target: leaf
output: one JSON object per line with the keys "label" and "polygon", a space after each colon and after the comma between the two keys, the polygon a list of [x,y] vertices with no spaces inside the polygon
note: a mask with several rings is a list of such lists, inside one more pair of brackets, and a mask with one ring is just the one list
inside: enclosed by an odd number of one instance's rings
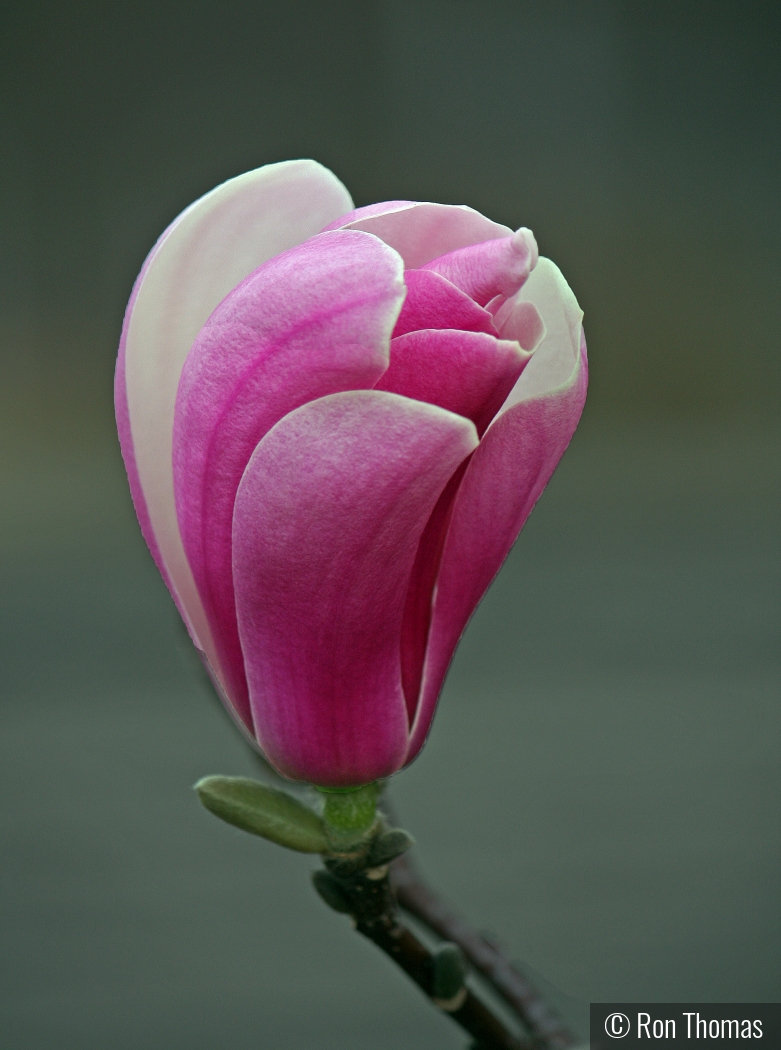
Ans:
{"label": "leaf", "polygon": [[209,776],[200,780],[194,787],[203,806],[225,821],[247,832],[258,835],[292,850],[309,853],[324,853],[329,849],[323,823],[318,815],[289,794],[248,778],[221,776]]}

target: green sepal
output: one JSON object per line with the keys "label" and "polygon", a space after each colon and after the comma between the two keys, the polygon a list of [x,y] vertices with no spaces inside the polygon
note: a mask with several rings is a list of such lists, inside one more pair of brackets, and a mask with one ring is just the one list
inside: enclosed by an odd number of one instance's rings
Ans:
{"label": "green sepal", "polygon": [[452,942],[442,942],[434,952],[432,962],[432,995],[435,1000],[450,1001],[458,994],[463,986],[467,970],[466,962],[460,948]]}
{"label": "green sepal", "polygon": [[391,829],[377,835],[372,843],[367,866],[372,867],[378,867],[387,864],[408,850],[414,843],[413,837],[403,829]]}
{"label": "green sepal", "polygon": [[377,800],[382,786],[375,782],[357,787],[340,789],[317,787],[324,797],[324,819],[329,826],[343,832],[364,832],[370,828],[375,821]]}
{"label": "green sepal", "polygon": [[203,806],[225,821],[243,830],[260,836],[292,850],[308,853],[322,853],[328,851],[328,841],[322,819],[312,810],[287,793],[248,778],[221,776],[209,776],[200,780],[194,787]]}
{"label": "green sepal", "polygon": [[316,787],[323,794],[323,820],[326,828],[331,852],[351,852],[365,843],[377,822],[377,800],[383,786],[378,782],[349,788],[332,788]]}
{"label": "green sepal", "polygon": [[347,895],[337,879],[327,871],[323,869],[318,869],[312,873],[312,881],[315,889],[324,902],[336,912],[347,914],[352,910]]}

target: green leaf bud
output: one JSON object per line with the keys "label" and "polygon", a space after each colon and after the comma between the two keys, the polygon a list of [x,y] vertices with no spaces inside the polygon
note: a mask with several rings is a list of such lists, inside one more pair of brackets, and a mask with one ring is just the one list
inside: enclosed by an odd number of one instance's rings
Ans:
{"label": "green leaf bud", "polygon": [[392,829],[381,833],[373,840],[368,861],[368,867],[377,867],[385,865],[408,850],[414,843],[413,837],[403,829]]}
{"label": "green leaf bud", "polygon": [[462,951],[457,945],[451,942],[443,942],[435,950],[432,961],[432,997],[437,1004],[444,1009],[457,1010],[463,1000],[462,994],[467,967]]}
{"label": "green leaf bud", "polygon": [[343,888],[337,879],[323,868],[312,872],[312,881],[315,889],[326,904],[336,912],[347,914],[352,910],[347,896]]}

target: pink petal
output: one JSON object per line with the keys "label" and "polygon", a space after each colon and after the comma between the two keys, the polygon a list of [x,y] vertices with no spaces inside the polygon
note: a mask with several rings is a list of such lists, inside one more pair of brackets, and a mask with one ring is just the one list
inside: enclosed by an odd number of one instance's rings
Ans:
{"label": "pink petal", "polygon": [[433,595],[445,540],[452,514],[454,502],[469,462],[468,458],[457,469],[445,487],[427,523],[420,540],[410,579],[402,624],[401,645],[402,678],[410,728],[414,724],[419,702],[422,677],[431,620]]}
{"label": "pink petal", "polygon": [[505,303],[497,312],[494,318],[494,322],[503,339],[514,339],[526,350],[532,353],[540,344],[545,334],[545,326],[541,316],[534,303],[514,298]]}
{"label": "pink petal", "polygon": [[236,601],[255,725],[262,748],[278,769],[289,776],[322,785],[343,786],[369,782],[392,773],[403,763],[408,741],[408,722],[401,682],[400,632],[410,572],[423,529],[449,477],[478,444],[473,424],[433,406],[381,392],[354,391],[318,399],[289,414],[260,442],[245,472],[236,499],[233,534]]}
{"label": "pink petal", "polygon": [[376,384],[375,389],[388,391],[433,404],[471,419],[481,435],[506,399],[530,358],[515,341],[504,341],[480,332],[424,329],[396,337],[391,342],[390,366]]}
{"label": "pink petal", "polygon": [[[390,202],[387,206],[375,205],[367,209],[371,214],[363,214],[365,209],[358,209],[358,218],[344,217],[342,228],[356,229],[375,234],[401,254],[407,269],[420,268],[432,260],[452,251],[489,240],[506,237],[513,233],[509,228],[493,222],[469,207],[426,203],[412,203],[404,206],[404,202]],[[380,211],[380,207],[388,207],[388,211]]]}
{"label": "pink petal", "polygon": [[246,721],[251,717],[233,593],[231,531],[236,492],[246,466],[259,440],[284,416],[305,403],[342,390],[371,387],[387,368],[391,333],[405,293],[401,258],[379,239],[358,231],[323,233],[267,262],[227,296],[201,330],[182,371],[176,408],[173,455],[175,493],[182,540],[214,638],[228,693]]}
{"label": "pink petal", "polygon": [[331,173],[311,160],[269,165],[226,182],[192,204],[164,232],[149,255],[136,282],[126,312],[120,345],[115,391],[119,435],[134,502],[145,539],[194,639],[217,672],[217,661],[209,629],[181,543],[175,511],[171,457],[174,404],[181,369],[190,346],[207,317],[229,290],[267,259],[315,234],[323,225],[352,207],[348,192]]}
{"label": "pink petal", "polygon": [[496,336],[498,333],[494,325],[492,316],[462,291],[445,278],[429,270],[407,269],[405,273],[407,296],[394,329],[394,337],[421,329],[457,329],[483,332]]}
{"label": "pink petal", "polygon": [[418,713],[414,722],[407,762],[416,755],[426,739],[444,677],[458,641],[474,609],[500,567],[570,441],[582,412],[587,384],[586,348],[581,325],[582,312],[556,266],[542,258],[521,293],[536,304],[545,323],[546,335],[497,418],[493,422],[470,461],[454,502],[436,586]]}
{"label": "pink petal", "polygon": [[[440,330],[421,330],[394,338],[391,344],[391,364],[375,387],[427,402],[469,418],[475,423],[478,434],[482,434],[507,397],[530,358],[515,342],[502,341],[483,333]],[[411,575],[402,628],[402,661],[404,689],[411,723],[417,706],[432,604],[432,595],[452,505],[462,474],[458,470],[446,488],[426,527]]]}
{"label": "pink petal", "polygon": [[452,251],[427,263],[424,268],[439,273],[461,289],[480,305],[485,306],[499,295],[514,296],[524,283],[537,262],[538,254],[536,242],[531,231],[525,228],[521,228],[509,237],[491,240]]}

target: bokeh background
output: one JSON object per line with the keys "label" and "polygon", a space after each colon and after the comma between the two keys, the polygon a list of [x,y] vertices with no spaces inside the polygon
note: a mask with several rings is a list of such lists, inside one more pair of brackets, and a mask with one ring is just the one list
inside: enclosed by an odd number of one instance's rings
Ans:
{"label": "bokeh background", "polygon": [[593,380],[583,426],[462,643],[428,748],[392,789],[430,879],[481,928],[494,931],[577,1027],[590,1000],[778,1001],[781,982],[779,922],[779,276],[779,4],[725,0],[417,0],[334,0],[45,3],[3,4],[0,65],[3,145],[0,208],[0,602],[3,698],[0,719],[0,1047],[31,1050],[449,1049],[464,1046],[462,1036],[310,890],[307,860],[235,832],[200,810],[189,788],[204,773],[253,773],[253,760],[195,672],[170,601],[137,531],[113,427],[111,377],[124,305],[147,250],[181,208],[222,180],[268,161],[311,155],[336,171],[360,204],[396,197],[469,204],[514,227],[525,223],[568,277],[585,311]]}

